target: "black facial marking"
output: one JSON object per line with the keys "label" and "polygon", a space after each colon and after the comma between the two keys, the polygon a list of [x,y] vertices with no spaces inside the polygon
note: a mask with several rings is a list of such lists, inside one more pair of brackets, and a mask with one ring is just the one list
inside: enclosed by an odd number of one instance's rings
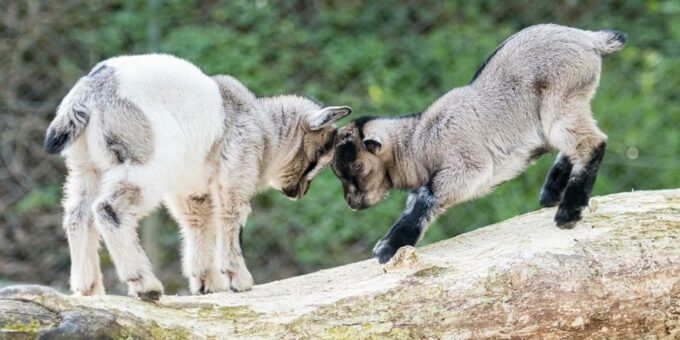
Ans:
{"label": "black facial marking", "polygon": [[339,145],[336,150],[334,162],[334,168],[342,178],[352,181],[355,176],[353,171],[351,165],[356,159],[358,155],[355,144],[350,141],[344,144]]}
{"label": "black facial marking", "polygon": [[243,243],[243,228],[241,227],[239,231],[239,244],[242,249]]}
{"label": "black facial marking", "polygon": [[[358,178],[352,168],[352,165],[356,160],[358,156],[358,151],[356,146],[351,139],[342,144],[338,145],[335,152],[335,157],[333,161],[334,165],[334,170],[337,170],[336,174],[340,177],[352,183],[356,186],[358,186]],[[358,132],[359,140],[364,140],[363,128],[366,123],[377,118],[370,116],[365,116],[357,119],[353,122]]]}
{"label": "black facial marking", "polygon": [[491,55],[489,55],[486,59],[479,67],[474,74],[469,84],[471,84],[475,81],[491,60],[497,53],[500,49],[504,47],[505,45],[509,40],[509,39],[502,43],[493,51]]}
{"label": "black facial marking", "polygon": [[556,225],[561,228],[573,228],[575,224],[581,217],[581,211],[588,203],[596,179],[597,173],[605,152],[606,143],[603,143],[594,149],[590,160],[583,170],[578,173],[573,173],[569,179],[555,218]]}
{"label": "black facial marking", "polygon": [[118,216],[109,203],[105,203],[101,208],[103,213],[104,218],[115,226],[118,227],[120,226],[120,221]]}
{"label": "black facial marking", "polygon": [[549,207],[556,206],[560,201],[563,193],[567,185],[573,166],[568,157],[562,156],[552,167],[547,176],[540,195],[540,205],[543,207]]}
{"label": "black facial marking", "polygon": [[303,180],[304,180],[309,173],[317,166],[318,162],[316,160],[312,162],[310,162],[310,163],[304,171],[302,176],[300,177],[302,181]]}
{"label": "black facial marking", "polygon": [[396,252],[400,248],[407,245],[414,246],[421,236],[423,232],[433,215],[436,203],[436,201],[429,188],[425,186],[418,189],[414,200],[395,223],[388,232],[379,242],[374,251],[374,256],[377,257],[380,263],[386,263]]}

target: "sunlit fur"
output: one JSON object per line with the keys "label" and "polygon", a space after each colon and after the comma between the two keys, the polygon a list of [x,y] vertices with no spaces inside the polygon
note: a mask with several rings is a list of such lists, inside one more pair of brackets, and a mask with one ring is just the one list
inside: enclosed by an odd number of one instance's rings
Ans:
{"label": "sunlit fur", "polygon": [[168,55],[119,56],[102,62],[78,82],[64,99],[47,131],[45,145],[46,151],[63,153],[69,170],[64,197],[64,227],[67,232],[71,254],[71,289],[79,295],[104,294],[98,257],[99,237],[103,239],[115,265],[119,278],[128,285],[130,295],[153,300],[159,298],[163,290],[139,241],[136,230],[139,220],[163,202],[180,225],[183,238],[183,270],[193,293],[206,293],[229,289],[241,291],[250,289],[253,282],[242,255],[239,236],[250,211],[250,200],[259,191],[272,186],[294,199],[300,198],[307,190],[313,177],[329,163],[333,155],[334,122],[351,112],[348,107],[322,107],[307,98],[289,95],[257,99],[246,87],[231,76],[210,77],[188,62]]}

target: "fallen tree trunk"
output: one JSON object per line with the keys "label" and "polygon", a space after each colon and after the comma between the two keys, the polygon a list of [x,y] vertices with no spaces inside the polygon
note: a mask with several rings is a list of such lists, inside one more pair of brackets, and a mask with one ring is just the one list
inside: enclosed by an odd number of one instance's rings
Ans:
{"label": "fallen tree trunk", "polygon": [[531,337],[551,338],[578,337],[610,338],[615,337],[638,338],[644,335],[676,337],[680,332],[680,189],[627,193],[593,198],[582,222],[574,230],[560,230],[552,224],[555,209],[545,209],[518,217],[422,248],[402,248],[394,259],[384,267],[370,260],[257,286],[247,293],[225,293],[203,296],[165,296],[157,305],[120,296],[88,297],[65,296],[41,286],[15,286],[0,290],[0,336],[84,337],[182,338],[223,337],[312,338],[415,337],[480,338]]}

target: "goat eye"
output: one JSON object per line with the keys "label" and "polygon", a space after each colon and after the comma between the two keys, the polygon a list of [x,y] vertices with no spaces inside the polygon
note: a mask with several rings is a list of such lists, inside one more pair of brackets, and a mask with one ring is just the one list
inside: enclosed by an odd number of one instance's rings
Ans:
{"label": "goat eye", "polygon": [[316,156],[316,159],[318,159],[323,155],[325,151],[324,147],[320,147],[318,148],[317,148],[315,156]]}
{"label": "goat eye", "polygon": [[364,169],[364,167],[363,163],[354,163],[352,166],[354,172],[358,174],[363,173]]}

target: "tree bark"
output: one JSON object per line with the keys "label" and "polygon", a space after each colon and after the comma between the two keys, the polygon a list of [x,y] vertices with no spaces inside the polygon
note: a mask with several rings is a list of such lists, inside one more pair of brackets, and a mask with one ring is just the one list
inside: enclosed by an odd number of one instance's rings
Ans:
{"label": "tree bark", "polygon": [[680,189],[626,193],[593,198],[580,223],[572,230],[559,230],[553,223],[554,207],[533,212],[444,241],[420,248],[403,247],[385,267],[369,260],[258,286],[246,293],[223,293],[201,296],[164,296],[157,305],[119,296],[84,297],[66,296],[42,286],[15,286],[0,290],[0,337],[91,338],[222,338],[245,337],[283,338],[366,338],[370,337],[415,338],[429,337],[440,338],[638,338],[648,335],[671,338],[680,336]]}

